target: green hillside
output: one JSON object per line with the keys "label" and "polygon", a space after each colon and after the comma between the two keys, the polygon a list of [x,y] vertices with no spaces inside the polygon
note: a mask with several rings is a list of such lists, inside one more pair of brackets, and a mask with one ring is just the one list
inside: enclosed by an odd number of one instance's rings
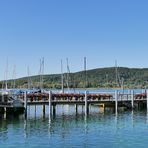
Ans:
{"label": "green hillside", "polygon": [[[110,67],[112,68],[101,68],[89,70],[85,73],[87,73],[87,82],[86,79],[85,75],[86,76],[84,71],[74,73],[70,73],[68,77],[66,73],[64,75],[64,85],[65,89],[67,86],[67,82],[69,83],[69,87],[73,88],[83,88],[85,85],[85,81],[86,83],[87,87],[100,88],[112,88],[124,86],[126,88],[144,88],[148,87],[148,68],[139,69],[137,68],[129,68],[119,67],[118,70],[117,81],[118,79],[118,85],[116,82],[116,74],[115,67]],[[44,75],[43,78],[44,82],[43,83],[43,87],[46,88],[60,88],[61,86],[61,75],[59,74],[54,74],[52,75]],[[21,88],[19,87],[24,88],[28,87],[28,79],[29,81],[29,86],[32,87],[39,87],[40,85],[40,76],[33,76],[31,77],[26,77],[18,79],[15,81],[16,85],[16,87]],[[8,81],[8,85],[10,88],[13,84],[13,81],[11,80]],[[2,81],[1,84],[2,86]]]}

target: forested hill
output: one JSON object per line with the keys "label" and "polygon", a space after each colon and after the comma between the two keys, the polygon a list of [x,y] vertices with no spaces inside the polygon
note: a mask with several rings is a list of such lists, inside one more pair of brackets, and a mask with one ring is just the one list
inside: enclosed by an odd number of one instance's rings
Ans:
{"label": "forested hill", "polygon": [[[68,83],[69,85],[69,87],[81,88],[85,86],[85,81],[87,86],[87,87],[91,87],[96,88],[96,87],[105,88],[112,88],[124,86],[126,88],[143,88],[148,87],[148,68],[142,68],[144,69],[136,68],[132,68],[118,67],[117,73],[116,75],[116,70],[115,67],[111,67],[109,68],[101,68],[89,70],[85,73],[85,71],[77,72],[76,73],[64,74],[64,85],[66,88]],[[34,76],[27,78],[29,77],[21,78],[16,80],[15,83],[18,88],[24,88],[28,86],[31,87],[39,87],[40,85],[40,76]],[[60,88],[61,86],[61,74],[54,74],[50,75],[44,75],[43,78],[44,82],[43,83],[43,87],[46,88]],[[11,86],[12,84],[13,86],[13,81],[9,79],[8,84],[10,88]],[[118,81],[118,84],[117,85],[116,80]],[[87,78],[85,77],[87,74]],[[117,76],[118,79],[116,79],[116,77]]]}

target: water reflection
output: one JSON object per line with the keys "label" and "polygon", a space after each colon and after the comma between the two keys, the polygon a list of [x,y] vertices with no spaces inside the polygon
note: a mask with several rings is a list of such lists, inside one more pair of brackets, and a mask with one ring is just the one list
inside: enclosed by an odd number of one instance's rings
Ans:
{"label": "water reflection", "polygon": [[36,118],[37,113],[36,110],[36,104],[35,106],[35,120]]}
{"label": "water reflection", "polygon": [[146,124],[148,124],[148,110],[146,113]]}
{"label": "water reflection", "polygon": [[0,140],[6,141],[8,138],[7,133],[8,135],[8,131],[7,128],[8,130],[6,122],[8,121],[5,120],[1,120],[0,123]]}
{"label": "water reflection", "polygon": [[[94,106],[90,106],[90,114],[87,116],[81,112],[82,106],[79,105],[77,115],[75,111],[75,106],[69,106],[69,112],[66,107],[57,106],[57,113],[56,117],[51,116],[46,112],[44,118],[42,112],[42,107],[38,108],[38,106],[35,111],[34,105],[33,107],[30,107],[30,112],[26,121],[23,115],[13,116],[6,116],[6,119],[4,121],[4,115],[0,117],[0,144],[9,143],[15,145],[15,142],[24,144],[25,146],[31,144],[36,143],[41,146],[43,143],[54,147],[55,143],[60,146],[55,146],[58,147],[92,147],[94,146],[99,147],[100,143],[104,147],[109,147],[112,143],[112,147],[118,147],[124,142],[129,140],[125,138],[130,136],[130,138],[136,134],[140,134],[142,137],[142,132],[147,128],[148,118],[148,114],[145,112],[138,112],[134,111],[120,112],[117,114],[107,110],[105,113],[99,112],[98,107]],[[148,137],[148,133],[144,133],[147,135]],[[108,140],[108,143],[104,142]],[[48,110],[48,105],[46,111]],[[17,140],[19,136],[19,141]]]}
{"label": "water reflection", "polygon": [[118,114],[115,113],[115,126],[117,130],[118,128],[117,129],[118,126]]}
{"label": "water reflection", "polygon": [[132,127],[134,127],[134,111],[132,109],[131,114]]}
{"label": "water reflection", "polygon": [[88,132],[88,117],[89,119],[88,115],[85,115],[84,120],[84,124],[85,134],[89,133]]}
{"label": "water reflection", "polygon": [[51,131],[51,122],[52,124],[51,118],[49,118],[48,127],[49,138],[51,135],[50,136]]}
{"label": "water reflection", "polygon": [[25,119],[24,122],[24,137],[27,138],[27,119]]}

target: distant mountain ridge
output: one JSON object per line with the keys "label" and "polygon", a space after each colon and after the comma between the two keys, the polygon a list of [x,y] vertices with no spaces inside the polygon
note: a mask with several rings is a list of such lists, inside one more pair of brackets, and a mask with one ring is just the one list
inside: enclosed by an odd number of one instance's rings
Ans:
{"label": "distant mountain ridge", "polygon": [[[85,77],[85,71],[82,71],[74,73],[69,73],[67,77],[67,73],[64,73],[64,86],[66,89],[67,85],[66,85],[68,81],[70,87],[73,88],[81,88],[85,87],[85,81],[87,86],[87,87],[96,88],[113,88],[120,87],[122,81],[122,87],[129,88],[144,88],[148,87],[148,68],[132,68],[122,67],[118,67],[117,74],[116,73],[115,67],[110,67],[106,68],[100,68],[88,70],[86,71],[87,77]],[[27,88],[28,86],[33,87],[39,87],[40,85],[40,76],[38,75],[36,76],[27,77],[16,79],[15,85],[19,88]],[[45,88],[61,88],[61,74],[54,74],[50,75],[44,75],[43,78],[44,79],[43,86]],[[13,80],[9,80],[8,83],[8,87],[11,87]],[[118,79],[119,80],[116,80],[116,74]],[[117,82],[119,83],[117,85],[116,81]],[[1,84],[2,86],[2,81]],[[28,84],[29,81],[29,86]]]}

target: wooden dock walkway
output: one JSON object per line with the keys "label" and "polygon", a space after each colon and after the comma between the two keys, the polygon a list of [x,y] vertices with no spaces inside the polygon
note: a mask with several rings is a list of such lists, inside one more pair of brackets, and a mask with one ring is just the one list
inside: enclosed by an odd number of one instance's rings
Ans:
{"label": "wooden dock walkway", "polygon": [[[62,94],[52,93],[51,99],[52,103],[63,104],[75,104],[79,103],[81,104],[85,102],[85,94],[70,93],[66,93]],[[95,94],[91,94],[87,93],[87,102],[92,103],[99,103],[114,102],[116,101],[115,94],[101,94],[99,93]],[[31,94],[26,94],[27,100],[30,105],[33,104],[37,104],[37,105],[41,103],[42,104],[48,104],[49,100],[49,93],[35,93]],[[124,94],[118,93],[117,99],[119,101],[117,102],[132,101],[132,94]],[[147,99],[147,95],[145,94],[133,94],[133,100],[136,101],[146,101]],[[18,95],[18,98],[22,99],[24,102],[24,95]]]}
{"label": "wooden dock walkway", "polygon": [[[27,112],[27,106],[30,105],[43,105],[43,112],[45,112],[45,105],[49,105],[49,112],[54,112],[52,111],[53,109],[55,113],[56,107],[56,105],[66,105],[64,104],[73,105],[84,105],[85,107],[85,113],[88,114],[89,112],[89,105],[97,105],[104,108],[108,107],[112,107],[111,106],[115,108],[115,112],[118,112],[118,107],[125,107],[133,109],[133,108],[141,106],[147,108],[148,111],[148,91],[144,92],[146,93],[135,94],[134,91],[131,91],[131,92],[127,94],[116,91],[113,93],[90,93],[87,91],[84,93],[52,93],[50,90],[49,93],[30,93],[18,94],[16,97],[23,102],[25,111]],[[0,102],[0,108],[9,108],[18,107],[20,106],[16,106],[8,101],[4,104],[5,103]]]}
{"label": "wooden dock walkway", "polygon": [[[134,91],[132,91],[128,94],[118,92],[120,91],[115,91],[115,93],[91,93],[87,92],[79,94],[80,93],[52,93],[51,91],[48,93],[38,93],[26,94],[26,100],[25,97],[22,95],[18,96],[18,98],[22,99],[27,105],[43,105],[43,112],[45,112],[45,105],[49,105],[49,114],[51,111],[51,114],[56,112],[56,105],[66,105],[64,104],[73,105],[84,105],[85,107],[85,114],[88,114],[89,112],[89,105],[97,105],[104,108],[108,107],[112,107],[114,108],[116,113],[118,112],[118,107],[125,107],[129,109],[140,108],[147,108],[148,110],[148,98],[146,93],[136,94],[134,94]],[[76,109],[77,111],[77,106]]]}

